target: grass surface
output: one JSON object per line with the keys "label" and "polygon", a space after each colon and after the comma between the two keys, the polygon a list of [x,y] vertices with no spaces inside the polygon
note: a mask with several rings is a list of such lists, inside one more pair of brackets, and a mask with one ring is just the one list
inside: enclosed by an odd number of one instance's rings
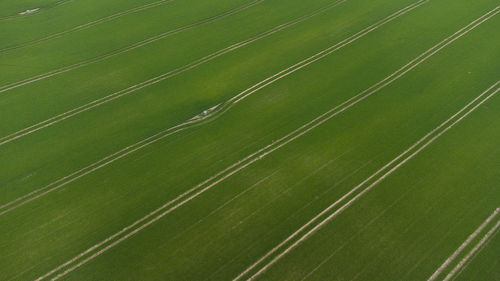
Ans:
{"label": "grass surface", "polygon": [[[249,270],[241,279],[254,276],[260,280],[427,280],[499,205],[500,159],[500,98],[497,93],[418,153],[302,241],[296,236],[275,252],[274,248],[303,226],[313,229],[312,219],[456,113],[499,80],[500,41],[496,35],[500,25],[496,1],[416,0],[362,0],[334,1],[231,0],[121,1],[85,1],[54,5],[55,1],[4,1],[1,16],[7,16],[25,6],[53,5],[37,14],[0,21],[0,88],[68,66],[72,69],[0,93],[0,138],[7,139],[9,135],[151,79],[181,68],[232,45],[238,47],[178,74],[127,94],[0,145],[0,280],[230,280]],[[161,138],[156,134],[189,120],[283,70],[338,43],[414,3],[421,4],[320,59],[264,87],[227,109],[210,112],[207,121]],[[381,81],[434,46],[443,47],[397,79],[318,126],[281,145],[283,137]],[[498,234],[459,271],[458,280],[495,280],[498,276]],[[440,42],[490,11],[491,18],[444,46]],[[114,17],[79,30],[75,27],[152,3],[156,6]],[[437,278],[442,281],[458,260]],[[243,46],[233,45],[253,38],[258,38]],[[135,49],[136,42],[149,42]],[[471,250],[479,239],[464,249]]]}

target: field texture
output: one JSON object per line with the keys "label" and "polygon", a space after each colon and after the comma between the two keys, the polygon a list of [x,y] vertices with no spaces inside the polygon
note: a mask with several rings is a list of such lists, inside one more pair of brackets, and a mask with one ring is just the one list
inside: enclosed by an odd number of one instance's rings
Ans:
{"label": "field texture", "polygon": [[500,280],[500,7],[497,0],[63,0],[1,0],[0,5],[0,280],[360,280],[371,281],[408,280]]}

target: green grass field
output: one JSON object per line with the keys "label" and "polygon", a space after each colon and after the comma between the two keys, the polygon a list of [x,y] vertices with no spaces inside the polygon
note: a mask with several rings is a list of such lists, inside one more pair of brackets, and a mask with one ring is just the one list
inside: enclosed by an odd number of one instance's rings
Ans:
{"label": "green grass field", "polygon": [[424,280],[500,280],[500,9],[498,0],[211,0],[5,0],[0,2],[0,280]]}

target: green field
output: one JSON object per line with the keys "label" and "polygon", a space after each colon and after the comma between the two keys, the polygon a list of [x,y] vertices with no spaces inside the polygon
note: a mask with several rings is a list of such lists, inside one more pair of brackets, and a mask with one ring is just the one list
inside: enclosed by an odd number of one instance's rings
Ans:
{"label": "green field", "polygon": [[359,281],[420,280],[500,281],[500,2],[493,0],[126,0],[4,0],[0,2],[0,280],[355,280]]}

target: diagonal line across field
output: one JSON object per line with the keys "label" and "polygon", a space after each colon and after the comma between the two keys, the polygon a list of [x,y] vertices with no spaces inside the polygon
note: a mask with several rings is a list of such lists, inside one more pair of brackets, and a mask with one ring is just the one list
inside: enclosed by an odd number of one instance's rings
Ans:
{"label": "diagonal line across field", "polygon": [[[402,166],[413,158],[436,140],[500,91],[499,85],[500,81],[498,81],[448,119],[427,134],[410,147],[365,180],[329,206],[272,249],[237,276],[234,280],[240,280],[244,279],[248,276],[247,280],[253,280],[261,275],[287,254],[315,233],[330,221],[336,217],[379,183],[389,176]],[[252,274],[260,265],[262,267]],[[343,205],[339,206],[342,202],[346,202]],[[348,199],[353,195],[352,199]]]}
{"label": "diagonal line across field", "polygon": [[474,247],[452,270],[442,281],[449,281],[456,278],[464,269],[474,256],[479,253],[480,250],[484,248],[493,236],[494,237],[498,232],[497,231],[500,226],[500,219],[496,223],[483,237]]}
{"label": "diagonal line across field", "polygon": [[348,0],[339,0],[331,3],[308,14],[283,24],[277,26],[258,35],[232,45],[194,61],[188,64],[167,72],[155,77],[93,101],[60,114],[38,123],[25,128],[6,136],[0,138],[0,146],[40,130],[87,111],[135,92],[180,74],[217,58],[223,55],[236,50],[254,42],[286,29],[296,24],[303,22],[340,4]]}
{"label": "diagonal line across field", "polygon": [[27,42],[21,44],[0,49],[0,53],[12,50],[19,49],[30,46],[35,45],[42,42],[61,37],[65,35],[86,29],[99,24],[103,23],[137,12],[145,10],[151,8],[156,7],[169,2],[171,2],[174,0],[160,0],[155,2],[143,5],[124,11],[89,22],[72,28],[71,29],[56,33],[50,35],[42,38]]}
{"label": "diagonal line across field", "polygon": [[[491,222],[500,212],[500,208],[497,208],[474,232],[468,237],[450,257],[446,259],[444,263],[437,269],[427,281],[433,281],[437,279],[450,264],[454,262],[454,261],[463,251]],[[451,276],[455,275],[456,271],[458,271],[458,267],[461,263],[457,264],[456,270],[454,269],[446,276],[444,280],[449,280]],[[497,225],[491,229],[494,231],[498,226],[498,222]],[[478,246],[485,242],[479,241]]]}
{"label": "diagonal line across field", "polygon": [[[179,196],[118,232],[95,245],[37,279],[42,280],[49,278],[56,280],[62,277],[90,261],[134,235],[138,232],[159,220],[163,217],[179,208],[226,179],[283,146],[305,134],[363,99],[359,99],[351,103],[321,116],[306,124],[269,145],[235,163],[229,167]],[[361,184],[373,183],[359,193],[342,207],[334,213],[334,215],[346,208],[375,185],[388,176],[401,166],[475,110],[499,91],[497,82],[454,115],[423,138],[397,158],[384,167],[368,179]],[[419,64],[424,61],[425,56],[421,59],[414,62]],[[390,170],[376,179],[379,174],[383,173],[390,168]],[[316,229],[320,227],[327,222],[323,221]],[[409,154],[411,154],[398,163],[399,160]],[[377,91],[386,86],[384,83],[384,86],[379,87]],[[464,33],[458,33],[457,36],[462,35]],[[354,191],[348,194],[350,195],[354,194]]]}
{"label": "diagonal line across field", "polygon": [[83,61],[45,73],[6,85],[0,87],[0,93],[3,93],[13,89],[39,81],[51,77],[77,69],[94,63],[102,61],[120,54],[125,53],[130,51],[155,42],[178,33],[209,23],[213,22],[240,12],[252,7],[265,1],[266,0],[256,0],[218,15],[195,22],[154,36],[106,54]]}
{"label": "diagonal line across field", "polygon": [[[218,107],[210,114],[197,118],[191,119],[181,124],[174,126],[120,150],[94,163],[56,181],[48,185],[33,191],[14,200],[0,206],[0,215],[2,215],[58,189],[76,180],[116,161],[134,152],[152,144],[171,135],[182,131],[194,126],[198,126],[217,118],[227,111],[235,102],[242,100],[241,96],[248,97],[250,90],[245,90]],[[327,49],[329,54],[338,49],[360,38],[379,27],[403,15],[413,9],[427,2],[426,0],[421,0],[402,9],[380,21],[372,25]],[[362,95],[372,94],[382,88],[380,87],[370,92],[371,88],[350,99],[314,120],[279,140],[283,141],[291,137],[296,138],[295,134],[299,133],[310,125],[320,121],[316,126],[324,122],[333,116],[321,122],[322,119],[332,112],[338,109],[341,110],[337,114],[365,98],[359,99],[349,105],[345,105],[348,103]],[[255,88],[262,89],[264,84],[269,85],[269,79],[275,82],[295,71],[296,68],[288,68],[284,71],[282,71],[259,83],[250,88],[252,93],[256,91]],[[277,141],[254,153],[229,168],[239,165],[241,161],[245,161],[264,151],[274,147],[284,146]],[[304,62],[309,62],[308,58],[295,66],[302,68],[306,66]],[[310,57],[318,58],[318,54],[323,54],[324,51]],[[413,66],[414,67],[423,61],[423,60]],[[225,170],[220,174],[227,172]],[[402,68],[406,69],[407,65]],[[397,73],[401,72],[398,69]],[[200,186],[204,185],[204,182]]]}

